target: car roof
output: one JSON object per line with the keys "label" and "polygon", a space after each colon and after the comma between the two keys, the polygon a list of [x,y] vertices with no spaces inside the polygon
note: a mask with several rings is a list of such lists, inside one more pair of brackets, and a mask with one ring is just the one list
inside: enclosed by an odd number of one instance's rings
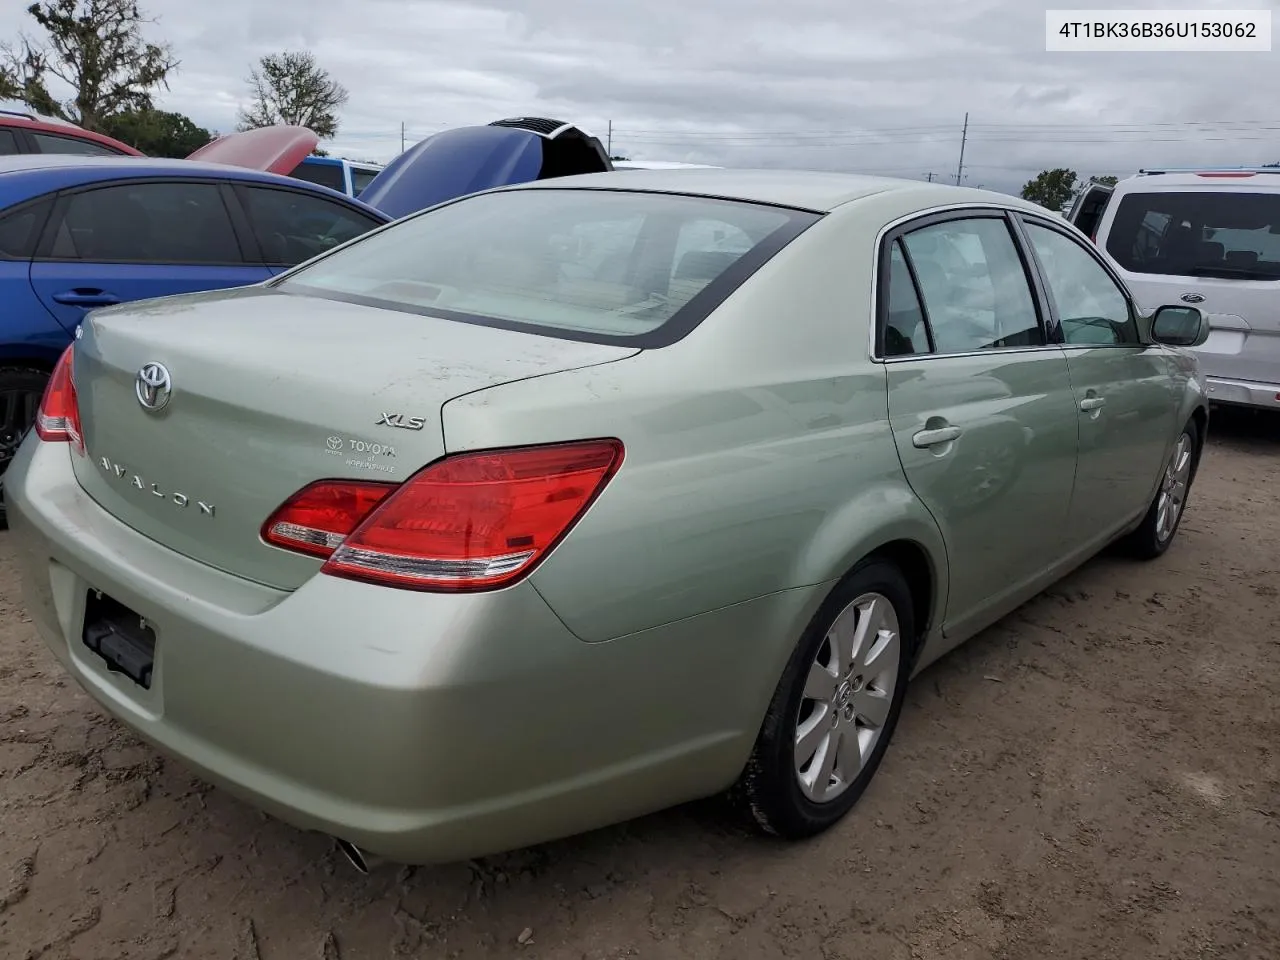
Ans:
{"label": "car roof", "polygon": [[1280,189],[1280,169],[1262,169],[1206,168],[1202,170],[1145,171],[1117,182],[1115,187],[1126,192],[1148,192],[1166,187],[1194,187],[1200,189],[1232,189],[1251,192]]}
{"label": "car roof", "polygon": [[[0,155],[0,207],[23,200],[46,190],[66,189],[80,184],[132,177],[171,176],[202,176],[281,185],[305,192],[319,193],[357,207],[383,220],[391,219],[387,214],[337,191],[291,177],[228,164],[148,157],[92,157],[50,154]],[[26,181],[29,185],[21,190],[22,196],[9,196],[5,187],[18,181]]]}
{"label": "car roof", "polygon": [[573,188],[678,193],[784,206],[825,213],[850,202],[885,193],[919,194],[923,205],[983,202],[1043,213],[1044,208],[1019,198],[990,191],[912,180],[833,172],[707,168],[675,168],[671,169],[627,169],[610,172],[557,178],[516,185],[510,189],[538,189]]}

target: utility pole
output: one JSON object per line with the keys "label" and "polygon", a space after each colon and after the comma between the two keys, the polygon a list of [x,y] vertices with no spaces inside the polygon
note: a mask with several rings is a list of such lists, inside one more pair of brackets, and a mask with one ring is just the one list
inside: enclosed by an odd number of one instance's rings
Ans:
{"label": "utility pole", "polygon": [[607,152],[610,157],[612,157],[612,121],[609,119],[607,130]]}
{"label": "utility pole", "polygon": [[963,174],[964,154],[967,138],[968,112],[965,112],[964,123],[960,148],[959,160],[956,177],[956,185],[959,186],[961,182]]}
{"label": "utility pole", "polygon": [[931,183],[934,182],[934,177],[937,175],[933,172],[929,172],[925,174],[927,181]]}
{"label": "utility pole", "polygon": [[405,150],[406,142],[406,135],[405,122],[402,121],[401,126],[401,150],[402,154]]}

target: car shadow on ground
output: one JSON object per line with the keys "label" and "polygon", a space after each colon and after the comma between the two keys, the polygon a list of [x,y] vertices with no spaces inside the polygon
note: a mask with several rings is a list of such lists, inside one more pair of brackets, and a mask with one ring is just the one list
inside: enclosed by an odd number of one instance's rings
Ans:
{"label": "car shadow on ground", "polygon": [[1253,410],[1242,408],[1216,407],[1211,412],[1209,430],[1209,445],[1223,445],[1245,452],[1268,453],[1280,453],[1280,411]]}

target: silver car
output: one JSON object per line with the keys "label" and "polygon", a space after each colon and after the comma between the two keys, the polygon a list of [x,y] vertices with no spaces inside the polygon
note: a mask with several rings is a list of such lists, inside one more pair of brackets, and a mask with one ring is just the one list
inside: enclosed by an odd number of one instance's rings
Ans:
{"label": "silver car", "polygon": [[1116,540],[1140,557],[1159,557],[1176,535],[1208,426],[1203,382],[1186,348],[1204,340],[1205,316],[1185,304],[1140,315],[1123,285],[1077,230],[1029,203],[982,191],[842,175],[678,169],[570,178],[477,194],[395,222],[256,287],[151,301],[91,313],[59,367],[5,484],[29,610],[52,651],[92,696],[138,733],[224,787],[292,823],[336,836],[358,866],[370,853],[410,862],[452,860],[548,840],[731,788],[760,827],[793,839],[821,832],[849,812],[885,755],[911,675]]}

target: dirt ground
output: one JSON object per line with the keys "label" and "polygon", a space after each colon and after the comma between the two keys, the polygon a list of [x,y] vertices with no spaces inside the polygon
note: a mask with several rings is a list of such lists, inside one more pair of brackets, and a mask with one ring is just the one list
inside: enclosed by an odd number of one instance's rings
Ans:
{"label": "dirt ground", "polygon": [[717,802],[705,802],[542,848],[444,868],[384,869],[364,878],[337,859],[326,840],[283,826],[198,781],[102,716],[48,655],[22,612],[6,534],[0,532],[0,956],[6,959],[213,958],[232,960],[352,960],[395,957],[587,960],[804,957],[808,960],[974,958],[1106,958],[1280,958],[1280,419],[1215,415],[1214,434],[1176,546],[1152,565],[1100,558],[924,673],[914,685],[888,759],[854,814],[828,835],[798,847],[765,842],[723,822]]}

